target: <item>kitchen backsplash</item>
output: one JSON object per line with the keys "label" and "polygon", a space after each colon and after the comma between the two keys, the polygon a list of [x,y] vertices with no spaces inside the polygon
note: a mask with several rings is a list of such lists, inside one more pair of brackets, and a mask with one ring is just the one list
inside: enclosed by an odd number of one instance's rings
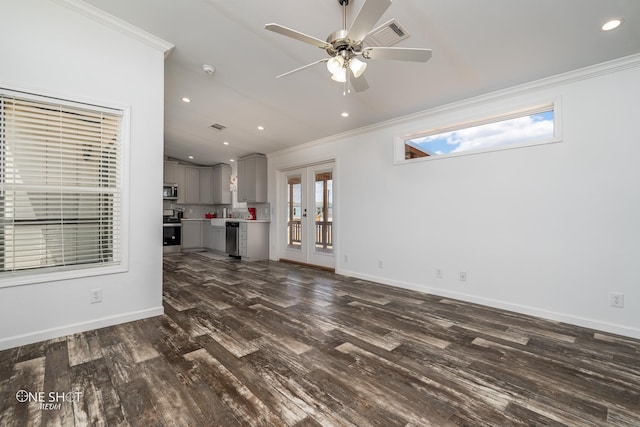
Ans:
{"label": "kitchen backsplash", "polygon": [[[240,207],[232,209],[230,205],[186,205],[173,203],[165,200],[163,208],[177,210],[181,209],[184,213],[184,218],[205,218],[205,214],[212,213],[218,218],[223,217],[224,211],[226,208],[227,216],[231,215],[232,218],[237,218],[244,219],[248,218],[249,213],[247,208],[240,208]],[[248,207],[256,208],[256,215],[259,220],[270,220],[270,203],[257,203],[255,204],[250,204]]]}

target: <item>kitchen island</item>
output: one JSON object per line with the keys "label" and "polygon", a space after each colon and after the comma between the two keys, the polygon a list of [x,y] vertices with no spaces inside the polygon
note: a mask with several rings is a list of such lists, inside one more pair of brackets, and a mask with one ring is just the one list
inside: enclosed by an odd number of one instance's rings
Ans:
{"label": "kitchen island", "polygon": [[182,250],[187,251],[195,251],[205,249],[221,253],[227,253],[226,240],[226,222],[239,222],[237,245],[239,249],[238,256],[245,261],[252,261],[267,260],[269,256],[269,220],[260,219],[254,220],[235,218],[215,218],[211,219],[199,218],[183,218],[183,239]]}

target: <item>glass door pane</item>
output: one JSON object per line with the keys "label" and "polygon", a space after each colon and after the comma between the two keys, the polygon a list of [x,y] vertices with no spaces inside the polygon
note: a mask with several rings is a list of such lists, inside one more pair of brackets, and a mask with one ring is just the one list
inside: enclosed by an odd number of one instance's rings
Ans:
{"label": "glass door pane", "polygon": [[287,248],[300,250],[302,246],[302,179],[301,175],[296,175],[287,177],[287,209],[288,213],[287,232]]}
{"label": "glass door pane", "polygon": [[333,219],[333,204],[332,200],[333,192],[332,184],[333,186],[332,171],[315,172],[314,188],[315,200],[314,206],[315,210],[315,252],[332,253],[333,251],[332,227]]}

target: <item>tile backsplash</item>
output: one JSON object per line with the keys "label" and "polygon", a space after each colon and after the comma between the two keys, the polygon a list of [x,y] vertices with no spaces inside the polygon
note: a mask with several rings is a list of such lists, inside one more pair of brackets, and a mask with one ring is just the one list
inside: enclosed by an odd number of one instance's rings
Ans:
{"label": "tile backsplash", "polygon": [[[224,209],[226,209],[227,215],[233,218],[245,219],[248,218],[248,209],[245,207],[238,207],[232,209],[231,205],[193,205],[179,204],[164,200],[163,209],[167,209],[182,210],[184,218],[204,218],[206,213],[214,213],[218,218],[223,216]],[[249,204],[248,207],[256,208],[256,213],[257,219],[264,220],[270,219],[270,203],[257,203],[255,204]]]}

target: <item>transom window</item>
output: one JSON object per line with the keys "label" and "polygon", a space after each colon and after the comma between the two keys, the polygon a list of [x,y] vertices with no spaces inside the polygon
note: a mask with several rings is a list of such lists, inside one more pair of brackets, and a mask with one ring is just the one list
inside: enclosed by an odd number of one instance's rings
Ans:
{"label": "transom window", "polygon": [[558,141],[557,134],[555,107],[555,102],[550,104],[479,120],[468,123],[440,128],[408,135],[402,139],[404,155],[404,160],[425,159],[441,156],[450,156],[470,152],[482,152],[533,145]]}
{"label": "transom window", "polygon": [[122,111],[52,99],[0,91],[0,278],[19,272],[84,268],[118,264],[121,260],[121,129]]}

